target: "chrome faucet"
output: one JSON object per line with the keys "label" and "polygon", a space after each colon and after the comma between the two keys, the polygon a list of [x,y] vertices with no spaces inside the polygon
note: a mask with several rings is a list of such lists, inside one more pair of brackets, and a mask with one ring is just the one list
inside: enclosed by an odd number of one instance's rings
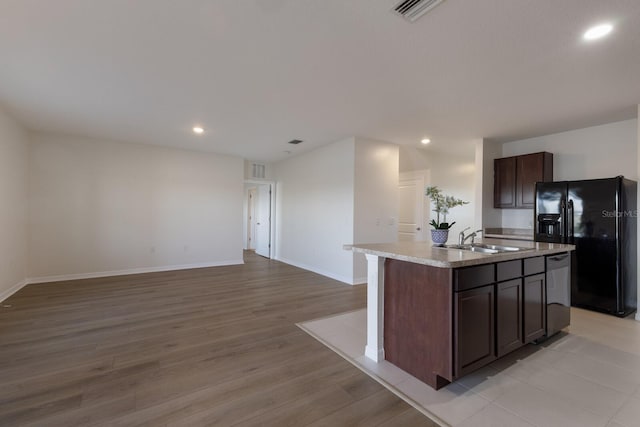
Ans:
{"label": "chrome faucet", "polygon": [[461,246],[465,244],[466,240],[471,239],[471,245],[475,244],[474,243],[474,239],[477,235],[477,233],[481,233],[482,231],[481,229],[474,232],[466,236],[465,235],[465,231],[471,228],[467,227],[459,233],[459,245]]}

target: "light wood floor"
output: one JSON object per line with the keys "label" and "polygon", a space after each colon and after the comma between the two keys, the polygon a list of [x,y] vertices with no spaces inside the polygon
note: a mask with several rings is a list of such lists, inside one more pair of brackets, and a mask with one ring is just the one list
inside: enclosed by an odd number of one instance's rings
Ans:
{"label": "light wood floor", "polygon": [[315,274],[246,252],[245,265],[95,279],[28,286],[1,304],[12,306],[0,309],[0,426],[29,425],[45,426],[100,425],[188,426],[192,425],[339,426],[367,425],[428,426],[436,425],[356,368],[298,328],[295,323],[366,306],[366,286],[351,287]]}

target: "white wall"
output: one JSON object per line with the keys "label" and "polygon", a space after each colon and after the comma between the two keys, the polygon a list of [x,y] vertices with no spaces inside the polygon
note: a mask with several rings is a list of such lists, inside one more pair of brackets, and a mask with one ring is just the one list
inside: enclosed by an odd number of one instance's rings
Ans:
{"label": "white wall", "polygon": [[551,152],[554,156],[554,180],[575,180],[612,177],[620,175],[636,180],[638,176],[637,157],[638,148],[636,143],[637,133],[637,118],[603,125],[511,142],[503,144],[503,157],[543,151]]}
{"label": "white wall", "polygon": [[[448,243],[456,243],[460,231],[467,227],[474,227],[476,222],[475,217],[476,196],[475,191],[476,166],[475,161],[475,152],[471,150],[467,152],[463,151],[459,154],[433,152],[414,147],[400,146],[400,172],[407,172],[428,169],[430,173],[430,181],[427,185],[438,186],[444,193],[469,202],[469,204],[452,208],[447,218],[448,222],[457,222],[450,230]],[[428,223],[434,212],[425,212],[425,227],[431,228]]]}
{"label": "white wall", "polygon": [[[502,157],[545,151],[553,153],[554,169],[554,181],[577,180],[612,177],[621,175],[634,180],[638,180],[638,152],[637,135],[638,119],[624,121],[506,143],[502,147]],[[503,209],[502,214],[502,227],[524,228],[532,228],[533,210],[515,210]]]}
{"label": "white wall", "polygon": [[476,185],[476,200],[481,201],[481,207],[476,206],[475,213],[475,226],[479,229],[484,229],[488,227],[501,227],[502,217],[501,209],[497,209],[493,207],[494,168],[494,159],[502,157],[502,146],[495,142],[487,140],[478,140],[475,145]]}
{"label": "white wall", "polygon": [[142,145],[37,134],[32,139],[29,160],[30,213],[29,254],[29,277],[39,281],[69,277],[89,277],[97,275],[240,263],[242,259],[243,160],[239,158]]}
{"label": "white wall", "polygon": [[277,236],[276,259],[316,272],[346,283],[353,283],[353,254],[349,251],[343,250],[343,245],[353,243],[354,229],[354,174],[355,138],[348,138],[274,164],[274,170],[276,177],[276,230]]}
{"label": "white wall", "polygon": [[[354,243],[396,242],[398,238],[399,182],[399,146],[395,144],[360,138],[355,138],[355,172],[354,195]],[[366,259],[363,254],[354,254],[354,283],[365,283],[367,278],[367,266]]]}
{"label": "white wall", "polygon": [[433,153],[430,151],[416,147],[408,146],[403,145],[399,147],[399,172],[410,172],[428,169],[431,163],[431,157]]}
{"label": "white wall", "polygon": [[28,136],[25,130],[15,121],[0,110],[0,302],[26,284],[27,270],[27,180]]}

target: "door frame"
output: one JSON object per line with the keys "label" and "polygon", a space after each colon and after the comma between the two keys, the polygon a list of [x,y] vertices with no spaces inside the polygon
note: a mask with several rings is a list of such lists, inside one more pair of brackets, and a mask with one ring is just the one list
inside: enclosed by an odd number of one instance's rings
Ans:
{"label": "door frame", "polygon": [[[270,237],[269,258],[274,260],[276,252],[276,213],[276,182],[271,180],[261,180],[250,179],[244,180],[244,184],[257,185],[269,185],[271,190],[270,205]],[[243,223],[248,224],[248,214],[245,208]]]}

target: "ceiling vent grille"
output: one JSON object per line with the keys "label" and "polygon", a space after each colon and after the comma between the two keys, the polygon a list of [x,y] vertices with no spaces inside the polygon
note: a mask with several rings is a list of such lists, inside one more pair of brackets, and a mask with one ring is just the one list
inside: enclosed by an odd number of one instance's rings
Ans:
{"label": "ceiling vent grille", "polygon": [[393,11],[397,14],[412,22],[413,22],[432,9],[444,1],[445,0],[403,0],[394,7]]}
{"label": "ceiling vent grille", "polygon": [[266,168],[264,164],[252,163],[251,174],[251,178],[256,179],[265,179],[266,173],[265,174]]}

